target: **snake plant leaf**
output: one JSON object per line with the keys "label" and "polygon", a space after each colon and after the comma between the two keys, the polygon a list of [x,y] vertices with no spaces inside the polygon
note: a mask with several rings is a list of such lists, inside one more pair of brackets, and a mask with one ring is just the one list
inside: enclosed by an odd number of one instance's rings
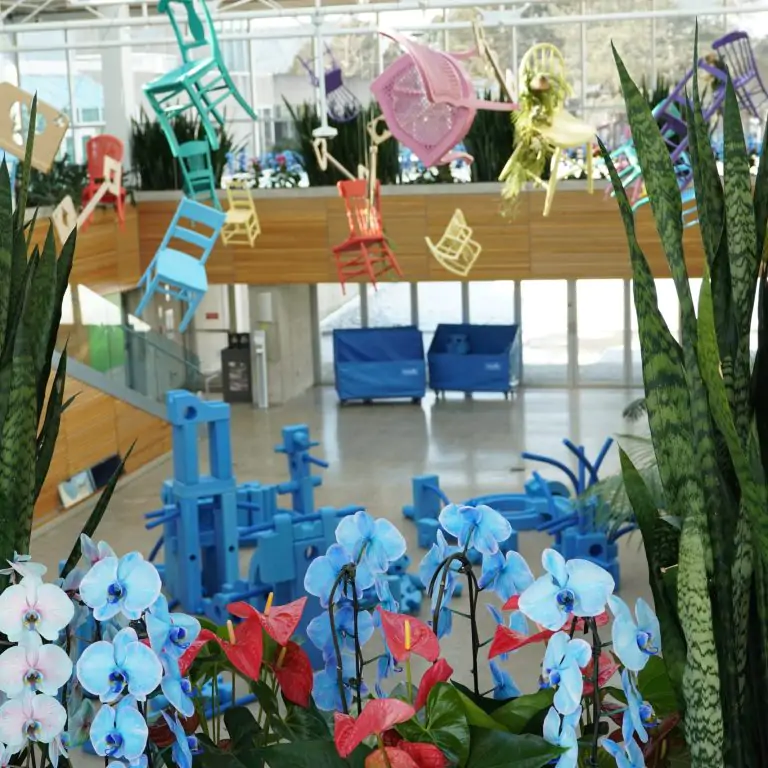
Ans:
{"label": "snake plant leaf", "polygon": [[[741,506],[735,534],[732,571],[733,607],[732,627],[733,647],[739,680],[745,680],[747,661],[748,628],[752,572],[752,542],[754,538],[757,555],[764,558],[768,555],[768,518],[765,514],[768,504],[765,486],[754,477],[748,456],[736,426],[720,371],[711,287],[706,274],[702,283],[699,301],[699,359],[703,378],[707,387],[711,412],[716,425],[726,444],[740,486]],[[742,707],[746,686],[742,684],[740,692]]]}
{"label": "snake plant leaf", "polygon": [[651,589],[653,594],[655,610],[660,622],[662,636],[663,658],[678,701],[679,712],[683,713],[685,708],[682,682],[686,659],[686,650],[685,637],[677,619],[677,612],[673,601],[667,591],[667,587],[663,579],[663,565],[657,558],[658,545],[656,532],[660,521],[658,510],[641,475],[627,454],[620,448],[619,450],[622,474],[627,493],[643,537],[648,563]]}
{"label": "snake plant leaf", "polygon": [[37,119],[37,94],[35,93],[32,98],[27,135],[25,154],[24,160],[20,167],[21,175],[16,211],[15,212],[16,224],[15,229],[22,230],[27,200],[31,169],[31,164]]}
{"label": "snake plant leaf", "polygon": [[768,131],[764,131],[763,136],[755,184],[753,203],[755,212],[756,228],[756,245],[758,256],[762,256],[763,260],[768,259],[768,253],[766,253],[766,235],[768,231],[768,158],[766,154],[768,150]]}
{"label": "snake plant leaf", "polygon": [[[723,766],[724,726],[720,698],[720,680],[717,648],[713,627],[708,578],[712,566],[702,487],[699,483],[700,466],[695,457],[690,397],[682,351],[670,332],[659,311],[654,280],[636,235],[634,219],[629,201],[608,152],[600,141],[604,159],[612,180],[628,240],[634,280],[634,292],[643,362],[643,372],[651,431],[670,513],[683,519],[679,550],[678,599],[677,606],[679,619],[685,635],[687,654],[682,687],[686,707],[685,730],[694,765]],[[670,206],[656,206],[665,216],[674,204],[670,199]],[[623,82],[629,79],[616,53]],[[676,226],[671,222],[668,227],[674,241]],[[633,84],[625,89],[630,97],[637,88]],[[663,165],[655,156],[651,163]],[[644,167],[644,176],[650,175],[648,168]]]}
{"label": "snake plant leaf", "polygon": [[748,397],[751,360],[749,346],[750,331],[761,252],[756,248],[757,232],[752,195],[752,185],[749,160],[747,155],[739,106],[733,85],[729,77],[727,81],[723,123],[724,143],[724,180],[726,236],[731,279],[732,301],[738,341],[733,360],[733,416],[742,444],[746,446],[751,422],[751,411]]}
{"label": "snake plant leaf", "polygon": [[0,355],[2,355],[10,309],[12,257],[12,211],[10,179],[5,159],[0,166]]}
{"label": "snake plant leaf", "polygon": [[18,531],[24,527],[26,518],[32,515],[31,502],[35,485],[36,426],[36,386],[33,357],[30,346],[26,342],[26,333],[22,324],[17,333],[10,382],[9,405],[0,435],[0,556],[3,561],[13,557],[14,550],[26,554],[29,542],[19,541]]}
{"label": "snake plant leaf", "polygon": [[77,232],[76,226],[69,235],[62,248],[56,263],[56,282],[53,301],[53,308],[48,335],[46,352],[42,368],[39,375],[38,384],[38,414],[41,415],[45,396],[46,386],[50,375],[51,365],[56,345],[61,319],[63,301],[68,287],[75,251]]}
{"label": "snake plant leaf", "polygon": [[689,134],[689,148],[697,198],[696,202],[699,213],[699,225],[709,268],[713,271],[713,265],[721,243],[724,227],[724,204],[723,189],[711,142],[709,128],[703,117],[698,71],[698,23],[695,35],[692,87],[692,102],[688,101],[686,107],[686,116]]}
{"label": "snake plant leaf", "polygon": [[34,498],[36,502],[44,483],[54,452],[62,414],[71,403],[74,397],[69,398],[66,404],[63,399],[67,365],[67,352],[66,347],[62,352],[52,385],[45,413],[44,421],[37,438],[36,466],[35,468],[36,476]]}
{"label": "snake plant leaf", "polygon": [[36,381],[43,371],[48,352],[48,342],[52,323],[56,293],[56,273],[57,269],[54,236],[52,226],[49,230],[32,279],[28,297],[24,307],[23,319],[26,335],[35,366]]}
{"label": "snake plant leaf", "polygon": [[[125,465],[135,446],[135,441],[128,450],[105,487],[99,499],[83,527],[81,534],[85,534],[90,537],[94,534],[105,513],[119,479],[123,474]],[[79,535],[59,575],[63,579],[74,569],[81,557],[81,538]]]}
{"label": "snake plant leaf", "polygon": [[752,377],[751,390],[751,396],[760,455],[763,467],[764,476],[768,477],[768,398],[766,394],[768,390],[768,262],[764,261],[760,273],[758,293],[758,341]]}

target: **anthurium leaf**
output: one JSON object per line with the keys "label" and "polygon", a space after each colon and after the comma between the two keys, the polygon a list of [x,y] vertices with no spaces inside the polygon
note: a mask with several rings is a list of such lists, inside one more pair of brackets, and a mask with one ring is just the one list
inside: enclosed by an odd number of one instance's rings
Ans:
{"label": "anthurium leaf", "polygon": [[372,752],[370,748],[363,745],[359,746],[346,760],[340,757],[333,741],[299,741],[291,743],[281,743],[259,750],[258,755],[265,760],[269,768],[347,768],[363,766],[365,757]]}
{"label": "anthurium leaf", "polygon": [[461,694],[472,702],[487,714],[491,714],[505,704],[506,700],[499,700],[486,696],[475,694],[473,690],[456,681],[451,681],[451,683]]}
{"label": "anthurium leaf", "polygon": [[561,755],[563,750],[546,742],[542,737],[531,734],[516,734],[472,728],[470,736],[471,746],[466,768],[507,768],[511,766],[518,768],[540,768],[556,760]]}
{"label": "anthurium leaf", "polygon": [[664,660],[660,656],[649,657],[646,667],[638,673],[638,688],[644,699],[652,705],[657,715],[663,717],[679,711],[679,707],[673,686]]}
{"label": "anthurium leaf", "polygon": [[549,709],[552,704],[554,696],[554,689],[549,688],[540,690],[535,693],[521,696],[507,703],[493,713],[493,719],[503,724],[511,733],[518,734],[522,733],[530,721],[540,713]]}
{"label": "anthurium leaf", "polygon": [[438,683],[430,692],[427,703],[427,721],[428,729],[435,744],[446,754],[454,756],[462,767],[467,760],[469,749],[469,727],[460,694],[455,688],[448,683]]}
{"label": "anthurium leaf", "polygon": [[471,699],[459,690],[459,696],[462,703],[467,721],[471,726],[492,730],[507,730],[503,724],[496,720]]}
{"label": "anthurium leaf", "polygon": [[415,718],[397,725],[396,729],[406,741],[434,743],[450,759],[462,766],[466,763],[469,749],[469,726],[460,694],[450,683],[438,683],[429,694],[426,707],[426,717],[423,725]]}
{"label": "anthurium leaf", "polygon": [[327,721],[311,699],[309,706],[305,708],[284,700],[286,711],[282,719],[284,725],[289,729],[292,736],[291,740],[302,741],[318,739],[330,739],[331,735]]}
{"label": "anthurium leaf", "polygon": [[226,709],[223,716],[225,725],[230,738],[232,751],[237,753],[243,750],[251,750],[257,746],[256,742],[262,730],[251,711],[247,707],[236,706]]}

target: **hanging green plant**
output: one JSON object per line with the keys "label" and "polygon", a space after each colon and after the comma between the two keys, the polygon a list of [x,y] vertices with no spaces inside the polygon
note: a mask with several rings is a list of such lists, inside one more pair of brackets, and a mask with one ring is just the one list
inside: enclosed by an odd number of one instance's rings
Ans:
{"label": "hanging green plant", "polygon": [[514,150],[498,179],[504,183],[502,196],[506,203],[506,213],[513,213],[516,200],[527,182],[533,179],[542,179],[548,166],[549,159],[555,150],[554,145],[542,136],[542,128],[551,126],[556,114],[572,90],[565,79],[552,73],[544,74],[528,68],[524,74],[525,85],[519,96],[519,110],[510,114],[514,127]]}

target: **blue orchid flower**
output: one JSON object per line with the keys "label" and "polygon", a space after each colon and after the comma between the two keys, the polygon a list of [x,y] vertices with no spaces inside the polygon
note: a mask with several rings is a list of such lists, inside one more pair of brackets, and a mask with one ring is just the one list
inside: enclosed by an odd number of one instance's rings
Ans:
{"label": "blue orchid flower", "polygon": [[514,681],[510,673],[503,669],[494,661],[490,661],[489,665],[491,673],[492,680],[494,684],[493,691],[493,698],[497,700],[505,700],[518,697],[521,693]]}
{"label": "blue orchid flower", "polygon": [[[378,600],[378,604],[385,610],[395,613],[399,612],[399,603],[394,597],[391,590],[389,576],[378,574],[374,578],[374,586]],[[379,616],[378,611],[375,616]]]}
{"label": "blue orchid flower", "polygon": [[156,601],[161,591],[161,580],[156,568],[136,551],[119,558],[108,556],[96,563],[90,571],[84,576],[80,586],[80,595],[84,603],[93,609],[94,618],[100,621],[105,621],[121,613],[130,620],[139,620],[146,609]]}
{"label": "blue orchid flower", "polygon": [[391,563],[397,560],[405,554],[407,547],[404,537],[392,523],[384,519],[375,519],[366,512],[358,511],[353,515],[345,517],[340,521],[336,529],[336,540],[345,550],[351,554],[355,562],[365,563],[373,574],[385,573]]}
{"label": "blue orchid flower", "polygon": [[637,621],[633,620],[630,609],[622,599],[612,595],[607,602],[614,616],[612,631],[613,650],[626,668],[635,672],[641,671],[651,656],[658,655],[661,651],[661,634],[659,621],[646,601],[640,598],[636,602],[635,613]]}
{"label": "blue orchid flower", "polygon": [[135,630],[129,627],[117,633],[113,643],[106,641],[95,642],[85,649],[77,663],[77,678],[85,690],[99,697],[102,702],[109,703],[116,701],[126,691],[141,702],[159,686],[163,674],[162,665],[153,651],[139,641]]}
{"label": "blue orchid flower", "polygon": [[[341,712],[343,708],[341,696],[338,685],[336,657],[326,657],[326,665],[324,669],[314,673],[313,688],[313,698],[318,708],[324,711]],[[350,707],[356,694],[355,687],[348,682],[356,676],[355,659],[354,654],[343,652],[341,656],[342,662],[342,671],[344,695],[347,707]],[[366,696],[368,692],[364,682],[361,689],[361,695]]]}
{"label": "blue orchid flower", "polygon": [[552,631],[558,631],[572,615],[580,617],[595,617],[603,612],[607,601],[615,586],[612,576],[604,569],[587,560],[575,559],[566,562],[558,552],[547,548],[542,554],[542,563],[547,574],[539,578],[521,594],[518,605],[520,610],[532,621]]}
{"label": "blue orchid flower", "polygon": [[617,768],[645,768],[646,764],[640,747],[634,740],[630,740],[624,744],[619,744],[609,739],[602,739],[601,745],[616,761]]}
{"label": "blue orchid flower", "polygon": [[[351,603],[345,602],[334,611],[334,621],[337,641],[341,650],[355,651],[355,612]],[[327,656],[335,653],[333,634],[329,612],[324,612],[310,621],[306,631],[307,635],[311,642]],[[357,639],[360,646],[365,645],[372,637],[374,630],[373,620],[369,611],[359,611],[357,615]]]}
{"label": "blue orchid flower", "polygon": [[[310,564],[306,572],[304,580],[304,587],[306,592],[319,597],[322,607],[327,607],[332,588],[342,570],[346,566],[354,563],[354,558],[339,544],[332,544],[328,549],[325,555],[315,558]],[[365,563],[360,563],[355,569],[355,583],[358,598],[362,598],[364,591],[374,585],[374,577],[370,570]],[[336,590],[334,597],[334,602],[339,602],[343,596],[344,591],[341,585]]]}
{"label": "blue orchid flower", "polygon": [[508,600],[513,596],[519,594],[533,584],[534,577],[525,559],[517,551],[509,551],[505,555],[500,551],[491,555],[484,555],[482,562],[482,571],[478,584],[481,589],[489,589],[494,592],[504,601]]}
{"label": "blue orchid flower", "polygon": [[[497,625],[507,626],[512,630],[520,634],[525,635],[529,635],[529,628],[527,620],[524,614],[519,611],[515,611],[511,612],[509,618],[505,621],[504,615],[495,606],[488,604],[487,607]],[[506,661],[510,655],[509,653],[503,653],[498,655],[499,660]]]}
{"label": "blue orchid flower", "polygon": [[135,699],[129,696],[120,701],[116,706],[103,705],[92,722],[90,733],[90,740],[95,751],[99,756],[125,760],[131,763],[139,759],[144,752],[147,743],[148,731],[147,723],[136,707]]}
{"label": "blue orchid flower", "polygon": [[570,639],[565,632],[558,632],[550,638],[544,656],[540,681],[540,688],[557,688],[553,702],[555,709],[562,715],[569,715],[580,709],[583,690],[583,677],[581,669],[588,665],[591,655],[590,645],[582,639]]}
{"label": "blue orchid flower", "polygon": [[454,504],[450,504],[441,511],[439,518],[440,525],[451,535],[457,538],[459,547],[463,549],[470,547],[485,555],[491,555],[499,552],[499,544],[510,537],[512,530],[510,523],[500,514],[486,505],[479,505],[475,507]]}
{"label": "blue orchid flower", "polygon": [[179,676],[178,660],[196,639],[201,631],[201,626],[197,618],[181,613],[170,613],[166,596],[160,595],[150,608],[145,618],[146,627],[151,647],[163,662],[169,674]]}
{"label": "blue orchid flower", "polygon": [[[418,573],[420,579],[424,587],[428,589],[435,573],[443,562],[450,556],[459,552],[459,548],[448,544],[442,531],[438,529],[435,542],[420,563]],[[453,561],[449,571],[457,571],[460,567],[459,561]],[[452,573],[449,573],[449,578],[453,578]]]}
{"label": "blue orchid flower", "polygon": [[658,723],[654,710],[651,704],[643,700],[632,673],[624,668],[621,675],[622,686],[627,702],[627,709],[624,714],[622,722],[622,735],[625,742],[630,742],[636,732],[642,742],[646,743],[649,737],[646,729],[655,727]]}
{"label": "blue orchid flower", "polygon": [[71,698],[68,702],[69,719],[68,719],[70,747],[72,748],[81,746],[88,740],[91,726],[96,715],[97,707],[93,700],[81,698],[75,705]]}
{"label": "blue orchid flower", "polygon": [[172,758],[177,768],[192,768],[193,762],[193,754],[199,751],[198,742],[195,736],[188,736],[176,717],[171,718],[164,711],[162,714],[175,740],[172,746]]}
{"label": "blue orchid flower", "polygon": [[576,727],[580,718],[580,710],[573,715],[561,717],[553,706],[545,718],[543,726],[543,736],[546,741],[565,750],[555,764],[555,768],[577,768],[579,750],[576,732]]}
{"label": "blue orchid flower", "polygon": [[166,674],[161,681],[161,689],[169,704],[176,710],[186,718],[192,717],[195,711],[195,705],[192,697],[194,692],[191,684],[189,680],[173,674]]}

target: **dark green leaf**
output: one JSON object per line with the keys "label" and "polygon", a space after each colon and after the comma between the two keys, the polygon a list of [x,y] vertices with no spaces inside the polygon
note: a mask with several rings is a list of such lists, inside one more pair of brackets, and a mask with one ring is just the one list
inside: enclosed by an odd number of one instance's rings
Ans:
{"label": "dark green leaf", "polygon": [[[119,479],[123,475],[125,464],[133,451],[134,443],[128,450],[105,487],[97,503],[80,533],[89,536],[93,536],[105,513],[108,505]],[[77,564],[81,556],[81,547],[79,536],[60,574],[61,578],[65,578]]]}
{"label": "dark green leaf", "polygon": [[682,683],[686,654],[685,638],[679,624],[677,615],[663,580],[662,565],[659,561],[656,552],[657,545],[656,540],[659,523],[658,512],[640,475],[625,452],[620,449],[620,460],[625,486],[643,537],[649,570],[649,578],[656,611],[661,626],[664,660],[669,668],[669,676],[672,680],[678,697],[676,708],[681,712],[683,707]]}
{"label": "dark green leaf", "polygon": [[526,694],[507,703],[493,713],[493,718],[504,725],[510,732],[518,734],[522,733],[530,721],[539,714],[549,709],[552,704],[554,696],[554,689],[546,688],[531,694]]}
{"label": "dark green leaf", "polygon": [[237,706],[226,709],[223,716],[225,725],[231,741],[232,751],[239,752],[255,748],[261,730],[253,714],[247,707]]}
{"label": "dark green leaf", "polygon": [[663,717],[679,712],[678,700],[672,685],[665,660],[660,657],[650,657],[644,669],[638,673],[638,688],[644,699],[650,703],[658,716]]}
{"label": "dark green leaf", "polygon": [[293,743],[277,744],[260,750],[258,754],[264,759],[270,768],[349,768],[355,766],[362,765],[361,760],[371,752],[370,748],[360,745],[348,759],[343,759],[339,756],[334,743],[330,741],[306,741]]}
{"label": "dark green leaf", "polygon": [[433,741],[444,753],[456,759],[460,765],[464,765],[468,756],[469,746],[469,728],[460,693],[448,683],[438,683],[431,689],[427,702],[427,726]]}
{"label": "dark green leaf", "polygon": [[523,735],[471,728],[471,748],[467,768],[524,768],[539,768],[557,760],[562,753],[561,749],[546,742],[542,737],[530,734]]}
{"label": "dark green leaf", "polygon": [[64,403],[63,400],[67,361],[66,347],[61,355],[50,393],[42,428],[37,439],[36,467],[35,468],[36,476],[34,498],[36,500],[44,483],[54,452],[62,414],[73,398]]}
{"label": "dark green leaf", "polygon": [[464,713],[470,726],[474,726],[491,730],[506,730],[506,727],[496,720],[469,697],[459,691],[459,695],[464,709]]}

